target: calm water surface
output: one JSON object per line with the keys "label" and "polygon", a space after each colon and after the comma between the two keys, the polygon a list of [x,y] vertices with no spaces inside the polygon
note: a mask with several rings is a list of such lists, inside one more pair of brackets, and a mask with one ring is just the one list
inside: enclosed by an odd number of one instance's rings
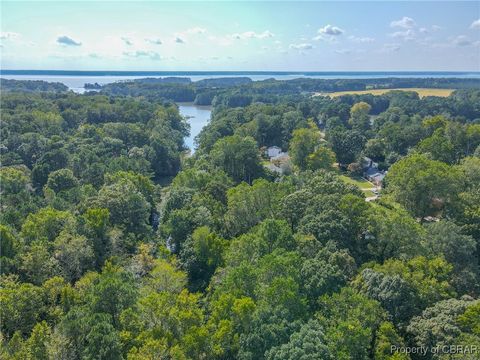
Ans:
{"label": "calm water surface", "polygon": [[190,136],[185,139],[185,144],[193,151],[195,150],[194,143],[194,139],[202,129],[209,122],[211,115],[211,106],[201,106],[193,105],[193,103],[178,103],[179,109],[180,114],[188,118],[188,121],[191,127],[190,130]]}

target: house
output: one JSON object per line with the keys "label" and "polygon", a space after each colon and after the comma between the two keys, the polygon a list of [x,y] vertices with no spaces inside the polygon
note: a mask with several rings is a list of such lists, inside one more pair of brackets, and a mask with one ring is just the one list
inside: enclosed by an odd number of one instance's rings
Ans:
{"label": "house", "polygon": [[381,171],[376,167],[368,167],[365,172],[364,170],[364,175],[366,178],[377,186],[381,186],[383,180],[385,176],[385,172]]}
{"label": "house", "polygon": [[276,146],[271,146],[266,149],[265,154],[270,159],[279,155],[282,153],[282,149],[280,147]]}
{"label": "house", "polygon": [[364,177],[378,187],[382,185],[382,182],[385,176],[386,172],[382,171],[378,169],[378,163],[376,163],[371,159],[365,156],[362,160],[362,166],[364,173]]}
{"label": "house", "polygon": [[267,165],[263,165],[271,171],[282,175],[285,174],[290,174],[292,170],[292,166],[291,163],[290,158],[287,152],[281,152],[277,155],[272,157],[270,157],[270,161]]}
{"label": "house", "polygon": [[377,186],[381,186],[385,175],[384,173],[377,173],[370,177],[369,176],[369,180]]}

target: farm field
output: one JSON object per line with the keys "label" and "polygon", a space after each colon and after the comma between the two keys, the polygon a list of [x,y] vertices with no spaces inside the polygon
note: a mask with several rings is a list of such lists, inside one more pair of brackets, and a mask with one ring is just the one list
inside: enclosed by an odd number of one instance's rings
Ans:
{"label": "farm field", "polygon": [[318,93],[314,95],[319,96],[325,96],[336,97],[344,95],[353,95],[355,94],[360,95],[364,94],[381,95],[391,91],[413,91],[418,93],[421,98],[428,96],[432,96],[445,97],[449,96],[455,89],[443,89],[421,88],[399,88],[397,89],[377,89],[354,91],[344,91],[329,93]]}

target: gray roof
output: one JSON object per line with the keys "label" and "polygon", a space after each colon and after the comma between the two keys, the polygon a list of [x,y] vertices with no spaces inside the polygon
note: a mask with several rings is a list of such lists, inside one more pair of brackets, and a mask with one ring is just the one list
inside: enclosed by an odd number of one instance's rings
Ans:
{"label": "gray roof", "polygon": [[378,168],[373,167],[369,167],[371,168],[368,168],[365,172],[367,176],[373,176],[377,174],[380,174],[380,170],[379,172]]}

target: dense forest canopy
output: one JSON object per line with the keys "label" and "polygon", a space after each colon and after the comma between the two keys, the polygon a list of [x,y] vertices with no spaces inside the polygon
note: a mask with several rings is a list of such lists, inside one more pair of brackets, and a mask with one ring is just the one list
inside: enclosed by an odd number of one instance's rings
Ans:
{"label": "dense forest canopy", "polygon": [[435,88],[468,89],[478,89],[480,85],[480,79],[444,78],[389,78],[367,79],[321,79],[301,78],[290,80],[280,80],[270,79],[252,82],[250,78],[246,77],[216,78],[191,82],[189,78],[168,77],[164,78],[149,78],[111,83],[103,86],[89,86],[110,95],[144,96],[153,99],[164,98],[170,100],[182,102],[192,101],[200,105],[210,105],[215,96],[223,94],[232,99],[231,107],[242,106],[253,101],[272,102],[270,95],[295,95],[308,93],[376,89],[412,88],[416,87]]}
{"label": "dense forest canopy", "polygon": [[[150,79],[99,86],[100,93],[75,94],[56,84],[2,80],[0,167],[1,202],[0,351],[1,359],[211,359],[274,360],[321,359],[334,360],[478,359],[480,346],[480,87],[476,79],[406,79],[261,81],[217,79],[195,82],[173,79],[160,81]],[[174,101],[192,101],[213,104],[212,119],[197,137],[197,151],[190,155],[183,142],[190,129]],[[368,87],[449,87],[459,89],[447,98],[424,97],[410,91],[394,91],[381,95],[311,96],[311,92],[362,89]],[[362,175],[366,158],[385,175],[380,197],[368,202],[364,191],[352,181]],[[265,150],[276,145],[290,159],[274,172]],[[391,350],[407,346],[427,349],[426,354],[406,354]],[[450,346],[463,346],[463,353],[449,354]]]}

